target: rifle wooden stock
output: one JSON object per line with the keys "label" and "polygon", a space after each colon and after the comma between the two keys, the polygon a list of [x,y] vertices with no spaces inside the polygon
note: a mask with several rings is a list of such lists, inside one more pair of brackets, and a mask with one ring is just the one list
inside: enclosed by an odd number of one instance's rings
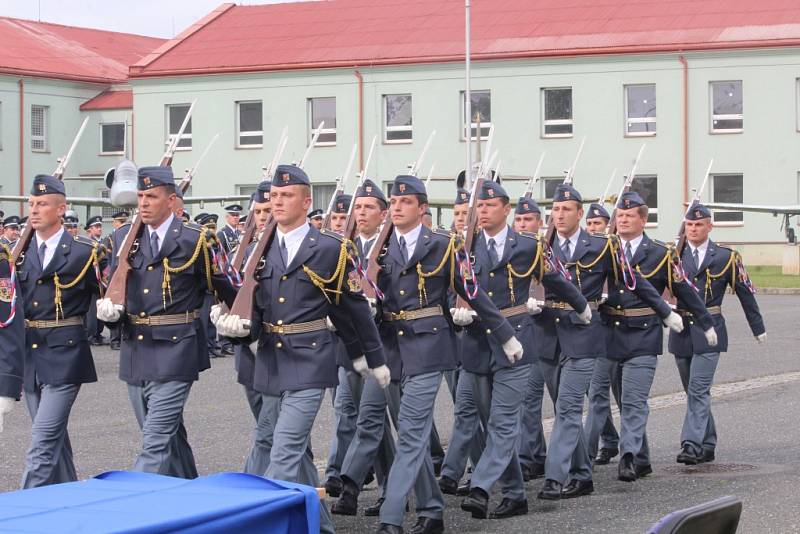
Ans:
{"label": "rifle wooden stock", "polygon": [[[375,242],[370,251],[368,259],[366,274],[368,278],[377,284],[378,275],[381,269],[377,259],[388,250],[388,243],[393,229],[393,225],[391,221],[391,215],[387,214],[386,218]],[[363,293],[370,298],[375,298],[375,291],[369,283],[362,285]]]}
{"label": "rifle wooden stock", "polygon": [[34,232],[33,228],[31,224],[27,224],[21,234],[12,250],[12,262],[17,262],[24,254],[32,239]]}
{"label": "rifle wooden stock", "polygon": [[251,320],[257,282],[255,277],[255,273],[259,263],[266,253],[274,236],[277,222],[270,216],[261,235],[250,257],[245,265],[242,277],[242,285],[238,292],[231,309],[231,314],[239,316],[242,319]]}
{"label": "rifle wooden stock", "polygon": [[253,203],[251,203],[241,241],[236,250],[230,263],[231,267],[238,272],[241,268],[244,262],[244,256],[247,248],[252,241],[256,233],[257,228],[255,218],[253,214]]}
{"label": "rifle wooden stock", "polygon": [[[474,240],[479,230],[478,223],[477,202],[477,198],[473,198],[469,208],[465,225],[465,232],[464,247],[467,254],[471,261],[473,253]],[[473,196],[478,195],[482,188],[482,184],[485,180],[482,178],[478,178],[475,183],[473,190]],[[456,300],[456,307],[471,309],[468,303],[462,298],[459,295]]]}

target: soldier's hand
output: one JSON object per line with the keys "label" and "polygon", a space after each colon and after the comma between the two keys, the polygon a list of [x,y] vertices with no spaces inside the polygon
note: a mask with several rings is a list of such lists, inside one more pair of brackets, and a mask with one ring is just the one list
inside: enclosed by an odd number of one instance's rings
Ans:
{"label": "soldier's hand", "polygon": [[108,298],[103,298],[96,301],[97,311],[97,317],[100,321],[113,323],[118,322],[124,309],[122,305],[116,305]]}
{"label": "soldier's hand", "polygon": [[232,314],[224,314],[220,317],[216,326],[219,334],[228,337],[246,337],[250,335],[250,321],[246,319],[242,319],[240,316]]}
{"label": "soldier's hand", "polygon": [[8,397],[0,397],[0,432],[4,431],[3,430],[4,420],[5,415],[9,413],[13,410],[15,403],[15,399]]}
{"label": "soldier's hand", "polygon": [[376,380],[381,388],[386,388],[389,384],[391,380],[391,376],[389,368],[385,364],[371,370],[373,376]]}
{"label": "soldier's hand", "polygon": [[527,300],[526,306],[530,315],[537,315],[541,313],[542,309],[538,301],[532,297]]}
{"label": "soldier's hand", "polygon": [[370,312],[372,319],[373,317],[374,319],[377,314],[377,303],[376,299],[371,297],[367,297],[367,300],[370,306]]}
{"label": "soldier's hand", "polygon": [[258,341],[254,341],[248,345],[249,349],[254,356],[257,352],[259,342]]}
{"label": "soldier's hand", "polygon": [[682,332],[684,327],[683,322],[681,316],[674,312],[670,312],[669,316],[663,320],[664,324],[673,331],[677,333]]}
{"label": "soldier's hand", "polygon": [[328,330],[332,332],[336,332],[338,330],[337,329],[329,317],[326,316],[326,325]]}
{"label": "soldier's hand", "polygon": [[707,330],[704,333],[707,342],[709,346],[714,347],[718,344],[718,339],[714,327],[712,327]]}
{"label": "soldier's hand", "polygon": [[585,324],[587,325],[591,323],[592,315],[592,311],[589,305],[587,304],[584,310],[578,314],[579,319]]}
{"label": "soldier's hand", "polygon": [[218,304],[211,305],[211,307],[209,316],[212,324],[216,325],[222,313],[222,306]]}
{"label": "soldier's hand", "polygon": [[466,326],[472,323],[473,321],[474,312],[465,308],[451,308],[450,310],[453,321],[457,326]]}
{"label": "soldier's hand", "polygon": [[758,344],[762,344],[766,343],[767,337],[767,333],[765,332],[755,337],[758,343]]}
{"label": "soldier's hand", "polygon": [[515,337],[511,337],[509,340],[503,343],[502,347],[507,358],[509,362],[513,365],[517,362],[521,360],[523,355],[523,348],[520,342]]}
{"label": "soldier's hand", "polygon": [[370,370],[365,356],[362,356],[352,361],[353,367],[355,372],[356,372],[360,375],[365,378],[370,375]]}

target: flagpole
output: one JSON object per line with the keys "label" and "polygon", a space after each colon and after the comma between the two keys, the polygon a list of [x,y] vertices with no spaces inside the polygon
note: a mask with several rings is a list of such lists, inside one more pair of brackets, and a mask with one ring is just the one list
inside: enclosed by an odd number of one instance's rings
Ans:
{"label": "flagpole", "polygon": [[470,39],[471,33],[470,0],[465,0],[465,97],[464,104],[466,159],[465,173],[466,179],[466,186],[469,190],[473,179],[472,174],[471,131],[472,116],[471,109],[471,85],[470,81],[471,53]]}

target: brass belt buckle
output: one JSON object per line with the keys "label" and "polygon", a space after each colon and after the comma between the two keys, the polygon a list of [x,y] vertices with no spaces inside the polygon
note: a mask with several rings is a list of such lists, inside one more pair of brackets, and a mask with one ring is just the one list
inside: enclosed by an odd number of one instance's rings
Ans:
{"label": "brass belt buckle", "polygon": [[393,313],[394,319],[397,320],[406,320],[406,314],[405,310],[402,310],[398,313]]}

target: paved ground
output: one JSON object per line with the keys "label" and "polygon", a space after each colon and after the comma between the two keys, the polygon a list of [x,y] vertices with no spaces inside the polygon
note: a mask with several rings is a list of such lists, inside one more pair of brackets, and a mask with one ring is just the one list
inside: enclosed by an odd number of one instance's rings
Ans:
{"label": "paved ground", "polygon": [[[470,519],[458,508],[458,498],[448,497],[445,519],[450,532],[587,532],[640,533],[667,512],[725,495],[735,495],[745,500],[740,532],[800,532],[800,502],[795,493],[800,474],[800,429],[796,415],[800,410],[799,299],[793,296],[764,296],[760,300],[767,322],[769,341],[764,347],[755,344],[735,299],[728,298],[726,311],[732,343],[718,370],[715,409],[720,441],[716,463],[688,469],[675,463],[684,408],[677,372],[670,356],[661,358],[654,389],[649,430],[655,475],[629,485],[615,480],[616,465],[597,467],[594,496],[551,505],[534,499],[542,481],[528,483],[531,511],[528,516],[502,521],[479,521]],[[130,468],[140,439],[123,383],[116,378],[117,356],[105,347],[95,353],[100,382],[83,387],[74,409],[70,429],[79,476],[89,477],[107,470]],[[187,409],[187,427],[201,474],[241,469],[250,444],[252,421],[241,391],[235,383],[232,358],[213,360],[213,366],[194,387]],[[21,404],[7,420],[6,431],[0,435],[0,492],[17,488],[31,425]],[[317,421],[312,445],[319,458],[325,459],[332,427],[332,409],[327,399]],[[369,532],[378,525],[374,518],[335,518],[339,532],[356,533]],[[444,441],[448,440],[452,403],[443,390],[437,403],[436,420]],[[371,503],[378,493],[372,488],[362,493],[362,503]],[[552,415],[551,406],[546,407],[546,418]]]}

